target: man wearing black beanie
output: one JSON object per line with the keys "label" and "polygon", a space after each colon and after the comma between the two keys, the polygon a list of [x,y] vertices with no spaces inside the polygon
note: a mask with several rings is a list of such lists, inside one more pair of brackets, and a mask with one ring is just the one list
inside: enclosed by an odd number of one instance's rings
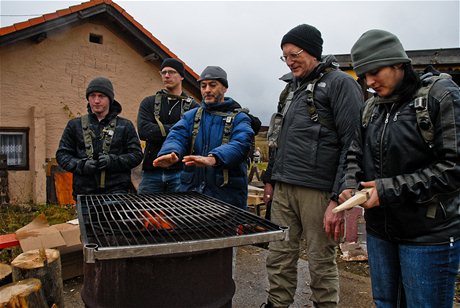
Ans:
{"label": "man wearing black beanie", "polygon": [[170,129],[181,117],[184,112],[189,110],[198,106],[194,99],[186,94],[182,88],[182,81],[184,80],[185,72],[183,63],[176,59],[172,58],[165,58],[160,67],[160,74],[164,87],[154,95],[144,98],[140,105],[137,119],[139,136],[145,143],[142,178],[138,189],[138,193],[170,192],[174,192],[178,190],[180,183],[180,172],[182,168],[181,162],[167,169],[152,166],[154,161]]}
{"label": "man wearing black beanie", "polygon": [[359,85],[351,76],[339,70],[335,57],[331,55],[322,57],[322,46],[323,42],[320,31],[311,25],[303,24],[293,28],[282,37],[281,44],[282,53],[281,60],[286,63],[291,72],[288,78],[283,78],[288,84],[281,94],[277,112],[272,118],[269,131],[270,157],[270,162],[264,177],[264,202],[271,203],[271,219],[279,225],[290,226],[289,241],[275,242],[270,243],[267,261],[267,271],[270,287],[266,307],[287,307],[292,304],[297,285],[297,262],[299,255],[299,245],[301,236],[306,239],[312,290],[311,300],[316,307],[336,307],[339,300],[339,283],[337,266],[335,261],[337,242],[343,233],[344,221],[343,213],[333,214],[331,210],[337,206],[337,197],[345,153],[355,132],[360,126],[360,109],[363,99]]}
{"label": "man wearing black beanie", "polygon": [[88,113],[79,117],[70,120],[63,132],[56,155],[57,161],[60,167],[73,174],[73,198],[77,200],[77,195],[128,193],[134,193],[135,189],[131,179],[131,169],[139,165],[142,159],[142,152],[139,140],[133,123],[129,120],[120,116],[123,107],[115,98],[114,88],[111,81],[105,77],[95,77],[88,85],[86,91],[87,107]]}

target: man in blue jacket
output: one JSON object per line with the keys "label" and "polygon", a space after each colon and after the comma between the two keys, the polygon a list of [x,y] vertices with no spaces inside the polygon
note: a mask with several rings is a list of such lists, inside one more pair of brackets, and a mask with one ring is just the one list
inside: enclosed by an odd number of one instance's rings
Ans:
{"label": "man in blue jacket", "polygon": [[248,183],[247,176],[247,159],[254,133],[251,127],[251,119],[232,98],[224,96],[228,87],[227,74],[223,69],[217,66],[208,66],[202,73],[199,80],[202,97],[201,107],[186,112],[181,120],[174,125],[153,163],[155,167],[167,168],[180,160],[186,164],[181,176],[180,191],[196,191],[211,196],[245,210],[247,206]]}

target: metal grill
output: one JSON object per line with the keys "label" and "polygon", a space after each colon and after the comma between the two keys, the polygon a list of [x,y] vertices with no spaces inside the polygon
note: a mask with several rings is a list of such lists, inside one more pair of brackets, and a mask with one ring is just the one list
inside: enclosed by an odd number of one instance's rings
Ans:
{"label": "metal grill", "polygon": [[77,204],[78,214],[86,262],[91,263],[97,260],[184,253],[282,240],[287,238],[287,228],[280,227],[267,220],[261,218],[248,212],[231,206],[219,200],[194,192],[185,193],[162,193],[146,195],[129,194],[101,195],[84,195],[78,196]]}

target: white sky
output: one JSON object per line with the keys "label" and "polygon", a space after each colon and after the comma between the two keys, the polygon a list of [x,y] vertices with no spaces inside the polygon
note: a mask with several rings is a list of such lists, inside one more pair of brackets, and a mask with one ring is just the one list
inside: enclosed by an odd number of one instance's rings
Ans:
{"label": "white sky", "polygon": [[[269,117],[275,111],[278,96],[285,84],[277,79],[289,70],[286,65],[278,59],[281,54],[280,42],[283,35],[298,24],[307,23],[315,26],[321,31],[324,42],[323,54],[348,54],[351,47],[363,32],[375,28],[387,30],[398,36],[406,50],[415,50],[445,48],[458,48],[460,44],[460,0],[440,1],[263,1],[128,1],[114,1],[124,9],[198,74],[208,65],[218,65],[228,72],[229,88],[227,94],[261,118],[264,125],[268,125]],[[0,25],[3,27],[77,4],[83,1],[26,1],[22,0],[10,1],[0,0]]]}

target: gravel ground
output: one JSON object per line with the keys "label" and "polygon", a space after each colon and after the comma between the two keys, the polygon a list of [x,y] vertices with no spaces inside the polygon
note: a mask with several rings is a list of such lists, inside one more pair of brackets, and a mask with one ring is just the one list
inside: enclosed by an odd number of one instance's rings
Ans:
{"label": "gravel ground", "polygon": [[[267,250],[253,246],[244,246],[238,248],[236,261],[235,278],[236,290],[233,300],[233,308],[261,307],[259,306],[266,301],[268,285],[265,268],[265,261],[267,254]],[[369,278],[345,271],[342,266],[340,273],[341,292],[340,294],[341,302],[339,307],[373,307],[370,288],[370,282]],[[308,264],[305,260],[299,259],[299,284],[292,308],[308,307],[312,307],[308,299],[310,292],[309,285]],[[84,305],[80,297],[80,292],[83,280],[81,276],[77,278],[68,280],[64,284],[64,292],[65,304],[67,308],[83,308]]]}

